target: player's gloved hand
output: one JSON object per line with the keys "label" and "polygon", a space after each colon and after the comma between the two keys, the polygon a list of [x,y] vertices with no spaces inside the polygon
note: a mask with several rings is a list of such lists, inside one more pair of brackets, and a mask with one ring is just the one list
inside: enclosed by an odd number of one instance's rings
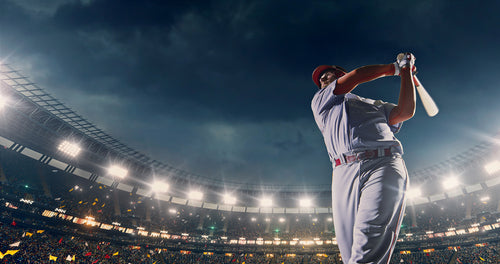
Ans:
{"label": "player's gloved hand", "polygon": [[393,63],[395,67],[395,71],[394,75],[400,75],[401,71],[402,68],[411,67],[414,74],[416,74],[416,68],[414,65],[416,57],[411,53],[407,52],[408,53],[399,53],[397,56],[397,61]]}

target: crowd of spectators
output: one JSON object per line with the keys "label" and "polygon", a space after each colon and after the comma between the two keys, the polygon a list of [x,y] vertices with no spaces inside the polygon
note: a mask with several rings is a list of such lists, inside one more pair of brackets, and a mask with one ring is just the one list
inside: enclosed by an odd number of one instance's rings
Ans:
{"label": "crowd of spectators", "polygon": [[[9,181],[0,182],[0,198],[4,207],[6,201],[15,201],[22,211],[40,216],[44,210],[64,210],[68,215],[84,218],[90,215],[95,221],[109,224],[118,222],[135,230],[140,227],[156,232],[164,230],[171,234],[186,234],[191,237],[204,237],[222,244],[221,237],[254,239],[274,240],[310,239],[330,240],[334,238],[334,225],[331,214],[258,214],[222,211],[163,202],[144,196],[117,190],[101,184],[76,177],[71,184],[53,184],[48,190],[33,177],[26,176],[20,177],[9,177]],[[289,255],[296,249],[279,250],[272,248],[246,252],[244,248],[227,256],[221,248],[212,247],[212,254],[203,254],[198,240],[186,240],[181,243],[199,243],[187,248],[189,253],[180,251],[185,244],[163,251],[158,251],[165,245],[150,237],[130,237],[117,244],[110,234],[97,228],[82,230],[75,223],[60,221],[56,224],[35,218],[22,220],[27,226],[10,225],[20,220],[14,215],[2,213],[2,253],[13,249],[6,246],[21,241],[17,254],[2,256],[6,260],[11,260],[21,263],[48,263],[40,260],[55,257],[61,261],[69,256],[76,256],[76,263],[127,263],[212,263],[340,263],[337,249],[328,251],[326,255],[322,255],[327,247],[336,248],[333,244],[315,250]],[[487,239],[481,235],[442,237],[421,241],[427,231],[444,232],[451,228],[468,227],[472,224],[494,224],[500,217],[498,210],[498,197],[492,196],[485,200],[486,193],[476,193],[408,207],[403,223],[401,238],[411,250],[396,250],[391,263],[447,263],[451,261],[458,263],[499,263],[498,232],[492,232],[495,236]],[[455,248],[423,252],[422,248],[446,246]],[[25,233],[32,233],[39,229],[48,231],[27,237]],[[34,204],[22,204],[21,199],[31,200]],[[412,237],[405,237],[408,233],[417,234]],[[119,207],[115,203],[115,199],[119,200]],[[235,248],[226,247],[230,252]]]}
{"label": "crowd of spectators", "polygon": [[[3,263],[67,263],[71,261],[75,263],[206,263],[311,263],[342,263],[340,254],[254,254],[242,252],[195,252],[187,250],[171,250],[142,243],[119,243],[101,238],[95,239],[83,236],[76,232],[72,234],[61,234],[50,230],[19,227],[15,220],[10,223],[0,222],[0,250]],[[410,263],[414,264],[435,263],[471,263],[500,263],[500,244],[496,242],[491,244],[485,243],[463,247],[457,246],[446,249],[432,250],[428,252],[418,251],[395,252],[390,263]],[[5,220],[5,215],[1,220]]]}
{"label": "crowd of spectators", "polygon": [[407,253],[395,252],[392,257],[390,262],[391,264],[406,263],[418,264],[435,263],[442,263],[440,264],[449,263],[452,259],[452,257],[455,253],[455,251],[446,249],[444,250],[437,250],[429,252],[415,252]]}
{"label": "crowd of spectators", "polygon": [[[14,221],[9,225],[3,224],[0,226],[2,261],[5,263],[69,263],[65,260],[73,261],[73,263],[153,263],[159,260],[158,252],[144,247],[122,246],[116,245],[106,241],[95,241],[71,235],[54,235],[43,229],[34,229],[16,228]],[[3,255],[10,251],[11,253],[7,255]]]}

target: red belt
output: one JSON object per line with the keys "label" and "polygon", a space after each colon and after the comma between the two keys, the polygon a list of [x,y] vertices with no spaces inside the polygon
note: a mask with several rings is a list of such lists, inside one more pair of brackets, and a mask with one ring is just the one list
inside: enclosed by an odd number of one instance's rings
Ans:
{"label": "red belt", "polygon": [[334,159],[335,163],[335,166],[338,166],[344,164],[350,163],[361,160],[368,159],[373,159],[381,157],[390,156],[392,156],[392,153],[391,148],[387,148],[383,149],[378,149],[368,150],[362,151],[352,155],[346,155],[342,154],[344,160],[340,159]]}

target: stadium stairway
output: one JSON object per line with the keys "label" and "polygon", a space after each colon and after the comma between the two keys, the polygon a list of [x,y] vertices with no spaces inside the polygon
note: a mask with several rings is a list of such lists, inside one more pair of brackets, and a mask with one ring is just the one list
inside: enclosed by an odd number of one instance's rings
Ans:
{"label": "stadium stairway", "polygon": [[449,261],[448,264],[455,264],[457,260],[457,257],[458,251],[455,251],[453,255],[451,256]]}
{"label": "stadium stairway", "polygon": [[167,264],[165,258],[165,256],[161,255],[161,256],[160,260],[161,264]]}

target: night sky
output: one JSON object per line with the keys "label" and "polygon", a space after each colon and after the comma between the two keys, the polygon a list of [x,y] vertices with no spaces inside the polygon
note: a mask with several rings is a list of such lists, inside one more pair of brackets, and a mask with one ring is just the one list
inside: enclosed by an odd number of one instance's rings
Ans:
{"label": "night sky", "polygon": [[[415,117],[405,122],[397,137],[403,143],[406,163],[410,173],[448,159],[485,140],[490,140],[499,131],[500,95],[499,82],[500,40],[500,1],[270,1],[162,1],[86,0],[0,0],[0,59],[19,70],[57,99],[123,143],[159,161],[202,176],[233,182],[296,185],[331,184],[331,167],[321,134],[314,121],[310,106],[311,99],[317,89],[311,79],[312,69],[321,64],[336,64],[350,70],[363,65],[393,63],[398,53],[408,51],[415,54],[419,78],[441,109],[436,117],[428,117],[419,100]],[[399,77],[388,77],[358,86],[353,92],[361,96],[396,103],[399,92]]]}

